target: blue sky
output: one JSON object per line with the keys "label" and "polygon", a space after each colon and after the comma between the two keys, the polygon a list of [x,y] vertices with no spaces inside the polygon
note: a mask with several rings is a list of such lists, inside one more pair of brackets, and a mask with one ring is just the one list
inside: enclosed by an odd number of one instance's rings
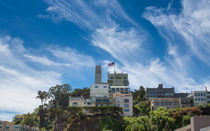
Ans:
{"label": "blue sky", "polygon": [[74,88],[78,88],[89,87],[94,81],[94,66],[101,63],[103,70],[103,81],[106,81],[107,72],[113,72],[113,68],[107,66],[108,63],[114,61],[118,72],[125,72],[129,74],[130,85],[132,89],[136,89],[141,85],[148,87],[157,87],[158,83],[163,83],[165,87],[175,87],[177,92],[189,92],[192,90],[203,90],[205,85],[210,87],[210,46],[209,42],[210,30],[210,4],[208,0],[198,1],[200,0],[103,0],[23,0],[19,1],[9,0],[0,0],[0,87],[1,91],[0,100],[0,120],[10,120],[16,113],[25,113],[33,111],[40,103],[35,97],[38,90],[48,90],[48,88],[57,84],[68,83]]}

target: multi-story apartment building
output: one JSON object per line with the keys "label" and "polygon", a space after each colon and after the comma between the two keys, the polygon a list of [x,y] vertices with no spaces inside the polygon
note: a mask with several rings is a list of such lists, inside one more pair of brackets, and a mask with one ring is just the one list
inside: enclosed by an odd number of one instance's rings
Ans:
{"label": "multi-story apartment building", "polygon": [[105,83],[101,83],[103,84],[95,84],[91,85],[90,92],[90,99],[93,101],[95,101],[96,97],[104,97],[105,98],[110,97],[109,90],[109,85]]}
{"label": "multi-story apartment building", "polygon": [[180,98],[152,98],[151,101],[151,110],[155,110],[159,107],[166,107],[168,109],[174,108],[178,108],[181,107],[180,100]]}
{"label": "multi-story apartment building", "polygon": [[192,96],[194,100],[194,106],[203,105],[203,104],[207,104],[207,91],[192,91]]}
{"label": "multi-story apartment building", "polygon": [[193,107],[194,104],[193,97],[183,97],[178,99],[180,99],[180,106],[183,107]]}
{"label": "multi-story apartment building", "polygon": [[120,92],[124,94],[129,94],[130,92],[130,87],[128,86],[110,86],[109,89],[109,93],[115,94],[113,93],[118,92]]}
{"label": "multi-story apartment building", "polygon": [[113,102],[115,106],[122,107],[123,109],[123,116],[133,116],[133,99],[131,93],[129,94],[125,94],[118,92],[117,92],[113,94]]}
{"label": "multi-story apartment building", "polygon": [[119,73],[114,72],[112,75],[112,73],[108,73],[108,78],[107,83],[111,86],[129,86],[128,75],[129,74]]}
{"label": "multi-story apartment building", "polygon": [[170,88],[163,88],[163,84],[158,84],[160,85],[156,88],[147,88],[146,91],[146,95],[147,99],[158,98],[170,98],[174,97],[175,91],[174,92],[174,87]]}
{"label": "multi-story apartment building", "polygon": [[193,105],[193,99],[192,97],[188,97],[186,98],[152,98],[151,101],[151,108],[152,110],[156,110],[159,107],[166,107],[168,109],[174,108],[187,107],[192,107]]}

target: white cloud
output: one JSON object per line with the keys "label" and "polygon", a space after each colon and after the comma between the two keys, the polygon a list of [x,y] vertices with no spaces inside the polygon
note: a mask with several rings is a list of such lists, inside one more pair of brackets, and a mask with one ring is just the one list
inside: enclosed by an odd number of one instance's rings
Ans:
{"label": "white cloud", "polygon": [[78,68],[80,69],[82,67],[94,67],[95,63],[93,58],[91,57],[78,52],[77,50],[69,48],[65,48],[65,49],[57,47],[50,47],[52,48],[48,48],[49,53],[50,52],[57,58],[64,63],[68,63],[70,68],[76,68],[74,69]]}
{"label": "white cloud", "polygon": [[[71,74],[71,69],[77,69],[73,72],[80,72],[80,76],[83,70],[90,67],[91,63],[93,65],[94,61],[91,57],[87,56],[76,51],[70,48],[64,48],[60,47],[60,49],[55,48],[51,48],[51,55],[55,57],[53,60],[44,55],[40,56],[35,55],[31,52],[37,52],[31,48],[29,52],[29,50],[23,46],[23,41],[18,38],[12,38],[7,36],[5,37],[0,37],[0,89],[1,93],[0,98],[0,108],[1,120],[7,116],[8,118],[5,120],[11,120],[12,118],[11,112],[25,113],[33,111],[35,107],[36,107],[40,104],[39,100],[35,99],[38,90],[48,90],[49,87],[54,86],[58,84],[63,84],[61,78],[62,76]],[[39,49],[43,51],[41,52],[46,52],[50,53],[49,51],[44,49]],[[41,68],[42,65],[48,68]],[[89,66],[86,65],[88,60]],[[67,55],[61,55],[62,53]]]}
{"label": "white cloud", "polygon": [[176,14],[172,12],[168,8],[167,13],[163,13],[166,11],[164,9],[154,8],[147,8],[147,10],[144,14],[143,16],[151,22],[158,29],[162,36],[168,40],[171,44],[176,45],[177,39],[182,40],[183,38],[182,47],[178,47],[181,51],[183,47],[184,47],[186,54],[183,55],[187,55],[191,53],[191,54],[195,56],[207,64],[210,65],[210,57],[206,57],[210,55],[209,49],[210,49],[209,39],[210,31],[210,14],[208,13],[210,10],[210,4],[208,0],[199,1],[197,0],[196,1],[192,0],[183,0],[182,3],[183,10],[178,14]]}
{"label": "white cloud", "polygon": [[[46,1],[49,5],[49,7],[45,11],[49,12],[53,19],[56,20],[65,19],[74,23],[83,28],[93,30],[105,26],[109,26],[113,24],[112,20],[115,18],[123,20],[133,24],[138,27],[138,25],[131,19],[130,19],[124,11],[120,4],[115,0],[99,0],[101,1],[95,0],[89,0],[85,1],[81,0],[66,1],[58,0],[46,0]],[[42,15],[39,15],[40,18],[42,18]]]}
{"label": "white cloud", "polygon": [[[164,58],[162,59],[152,56],[152,50],[148,47],[152,46],[152,42],[150,41],[150,37],[145,30],[135,23],[126,13],[121,6],[116,0],[86,1],[79,0],[77,1],[46,0],[49,5],[48,12],[52,15],[57,15],[58,19],[62,18],[72,22],[85,29],[90,29],[92,33],[91,36],[91,44],[109,53],[114,58],[109,58],[108,60],[104,60],[105,65],[113,59],[117,61],[117,65],[116,70],[125,72],[129,74],[130,83],[133,88],[138,88],[139,85],[154,87],[163,82],[167,87],[175,86],[178,91],[189,91],[192,89],[199,89],[203,84],[199,84],[194,78],[189,76],[188,71],[189,66],[185,63],[191,63],[190,58],[192,54],[196,55],[204,61],[208,62],[208,58],[204,60],[202,56],[210,54],[207,51],[208,43],[208,30],[204,30],[208,27],[208,9],[204,14],[204,18],[201,20],[199,13],[195,13],[191,19],[190,15],[194,12],[201,9],[204,6],[207,10],[207,1],[199,2],[203,4],[197,8],[197,6],[201,4],[194,4],[186,0],[183,1],[183,12],[179,15],[169,14],[163,14],[164,10],[170,11],[171,5],[173,2],[170,3],[167,9],[158,9],[154,7],[146,7],[147,11],[144,15],[144,17],[151,21],[158,29],[161,34],[168,42],[168,49]],[[202,30],[199,30],[194,23],[193,20],[199,20],[202,26]],[[174,34],[175,32],[184,36],[178,43],[174,43],[178,38]],[[185,46],[180,47],[179,44],[182,44],[183,40],[187,41]],[[185,50],[189,45],[193,51],[191,55],[189,50]],[[109,72],[114,70],[104,65],[105,69]],[[127,23],[126,28],[123,28],[122,24],[123,22]],[[202,31],[204,31],[204,36],[197,34]],[[192,5],[194,9],[189,9]],[[194,40],[199,35],[199,39]],[[121,20],[121,24],[117,23]],[[200,51],[204,50],[204,52]]]}
{"label": "white cloud", "polygon": [[105,27],[98,29],[92,34],[92,38],[91,43],[95,46],[100,48],[106,51],[112,55],[112,57],[113,57],[123,63],[129,59],[130,61],[135,60],[142,58],[140,54],[144,54],[145,56],[147,55],[145,51],[144,51],[142,47],[145,40],[145,35],[132,28],[127,30],[119,27],[120,26],[116,25],[112,27]]}

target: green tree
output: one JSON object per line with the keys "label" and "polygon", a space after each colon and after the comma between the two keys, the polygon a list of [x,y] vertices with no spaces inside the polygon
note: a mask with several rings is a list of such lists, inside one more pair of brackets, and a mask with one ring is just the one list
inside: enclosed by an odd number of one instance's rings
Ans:
{"label": "green tree", "polygon": [[45,105],[49,97],[49,93],[45,91],[40,91],[39,89],[38,94],[38,96],[36,98],[40,99],[42,104],[43,107],[44,105],[44,103]]}
{"label": "green tree", "polygon": [[153,131],[152,126],[150,120],[148,116],[144,116],[140,117],[124,117],[124,125],[125,131]]}
{"label": "green tree", "polygon": [[137,115],[148,115],[150,111],[150,101],[139,101],[136,105],[135,103],[133,110],[134,108],[134,114]]}
{"label": "green tree", "polygon": [[81,96],[85,99],[89,99],[90,97],[90,88],[86,87],[82,89],[73,89],[75,90],[71,92],[70,95],[70,96],[75,97],[81,97]]}
{"label": "green tree", "polygon": [[161,131],[165,130],[166,131],[170,131],[174,129],[175,119],[171,117],[169,112],[168,112],[166,108],[162,107],[159,107],[157,110],[153,111],[152,110],[149,114],[151,122],[157,130],[157,131]]}
{"label": "green tree", "polygon": [[104,116],[100,119],[99,124],[100,130],[108,130],[117,131],[121,131],[121,120],[115,117],[111,116]]}
{"label": "green tree", "polygon": [[133,96],[134,103],[139,103],[137,102],[142,101],[146,100],[146,95],[145,97],[146,94],[145,89],[142,85],[141,87],[140,85],[139,90],[134,90],[136,91],[132,92],[132,96]]}
{"label": "green tree", "polygon": [[198,108],[202,111],[202,115],[210,115],[210,104],[206,105],[199,105]]}
{"label": "green tree", "polygon": [[72,87],[71,86],[67,84],[62,84],[64,85],[56,85],[55,87],[51,87],[49,90],[49,95],[53,100],[54,102],[55,100],[56,105],[55,103],[55,107],[59,107],[66,108],[68,106],[69,98],[69,93],[72,89]]}
{"label": "green tree", "polygon": [[32,114],[29,113],[25,115],[24,118],[20,123],[20,125],[25,126],[26,125],[27,126],[34,127],[38,127],[39,123],[38,124],[37,114],[36,116],[33,112]]}

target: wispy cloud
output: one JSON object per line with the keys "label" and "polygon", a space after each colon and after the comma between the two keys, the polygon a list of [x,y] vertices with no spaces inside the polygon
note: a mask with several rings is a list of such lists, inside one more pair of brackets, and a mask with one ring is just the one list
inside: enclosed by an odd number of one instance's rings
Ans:
{"label": "wispy cloud", "polygon": [[139,60],[140,61],[142,57],[141,56],[140,54],[144,54],[144,57],[149,54],[142,48],[145,47],[146,36],[142,33],[141,33],[134,29],[133,28],[127,29],[125,29],[121,28],[117,25],[114,26],[109,28],[107,27],[101,28],[96,30],[92,35],[91,43],[95,46],[104,50],[112,55],[112,57],[113,57],[118,60],[123,64],[129,59],[130,61],[134,62],[137,60]]}
{"label": "wispy cloud", "polygon": [[[168,42],[168,49],[164,58],[162,59],[151,55],[153,54],[149,47],[152,46],[152,41],[150,41],[151,36],[139,25],[130,18],[123,9],[121,5],[115,0],[87,1],[70,1],[52,0],[54,1],[45,0],[49,5],[48,12],[53,16],[57,15],[58,19],[64,19],[74,23],[83,28],[91,30],[91,44],[96,47],[108,52],[113,58],[107,60],[103,60],[105,64],[114,59],[120,64],[117,64],[117,70],[127,72],[129,75],[130,82],[132,88],[137,88],[141,85],[152,87],[157,86],[158,83],[163,83],[167,86],[175,86],[178,91],[188,91],[202,87],[204,85],[196,82],[194,77],[189,76],[188,71],[189,66],[185,63],[191,63],[190,56],[195,55],[207,62],[209,60],[205,60],[200,56],[208,55],[209,53],[205,47],[207,39],[208,30],[203,30],[206,28],[202,28],[204,34],[203,38],[196,39],[197,42],[194,41],[199,33],[189,32],[188,28],[199,30],[195,23],[193,21],[197,20],[201,21],[196,14],[192,21],[186,22],[191,18],[191,14],[205,6],[205,16],[203,26],[208,27],[207,20],[208,15],[206,12],[208,11],[207,3],[204,5],[206,1],[202,2],[202,5],[197,8],[195,7],[201,4],[193,4],[192,1],[183,0],[183,12],[177,15],[170,13],[164,14],[163,12],[170,11],[172,2],[170,2],[167,9],[158,9],[154,7],[147,7],[147,10],[143,16],[152,22],[157,28],[161,34]],[[178,45],[187,40],[186,45],[182,48]],[[193,54],[190,53],[190,50],[185,50],[189,45],[193,51]],[[109,71],[111,71],[107,66],[103,66]],[[177,43],[177,39],[180,39],[179,43]],[[128,24],[125,28],[124,23]],[[181,39],[180,35],[185,37]],[[194,9],[190,9],[192,5]],[[199,51],[204,50],[204,53]],[[179,35],[173,35],[175,34],[181,34]],[[203,40],[205,40],[203,44]]]}
{"label": "wispy cloud", "polygon": [[[53,19],[57,21],[58,20],[64,19],[72,22],[83,28],[93,30],[100,27],[109,26],[113,24],[113,19],[120,19],[131,23],[137,25],[132,19],[130,19],[124,11],[120,4],[115,0],[99,0],[101,1],[95,0],[85,0],[87,1],[81,0],[64,1],[62,0],[45,0],[50,6],[45,10],[49,12]],[[41,16],[43,15],[38,15]]]}
{"label": "wispy cloud", "polygon": [[[0,114],[2,115],[2,119],[8,116],[7,120],[11,120],[11,112],[27,113],[33,111],[33,109],[41,103],[35,99],[38,90],[48,90],[48,88],[57,84],[62,84],[62,77],[66,75],[65,72],[69,74],[73,73],[72,71],[81,73],[84,69],[91,67],[91,65],[94,65],[94,60],[90,57],[80,53],[70,48],[64,48],[60,47],[60,49],[56,48],[50,48],[50,51],[43,49],[39,49],[45,52],[52,52],[51,55],[58,58],[53,60],[44,55],[40,56],[35,55],[31,53],[33,49],[28,49],[23,46],[23,41],[18,38],[12,38],[9,36],[4,37],[0,37],[0,87],[1,91],[0,100]],[[85,65],[84,66],[85,60],[89,61],[89,66]],[[41,68],[42,65],[48,68]]]}
{"label": "wispy cloud", "polygon": [[[205,57],[210,55],[209,49],[210,49],[209,39],[210,31],[210,13],[209,15],[210,7],[209,9],[210,4],[208,0],[199,1],[187,0],[183,0],[182,3],[182,10],[179,14],[175,13],[169,9],[167,10],[159,8],[152,7],[148,8],[147,9],[143,16],[147,19],[156,27],[163,37],[167,39],[172,45],[183,44],[176,48],[178,48],[178,50],[184,50],[184,51],[178,53],[182,53],[184,52],[186,53],[182,55],[191,54],[195,56],[204,62],[209,65],[210,61],[210,57]],[[180,43],[176,43],[178,39]]]}

